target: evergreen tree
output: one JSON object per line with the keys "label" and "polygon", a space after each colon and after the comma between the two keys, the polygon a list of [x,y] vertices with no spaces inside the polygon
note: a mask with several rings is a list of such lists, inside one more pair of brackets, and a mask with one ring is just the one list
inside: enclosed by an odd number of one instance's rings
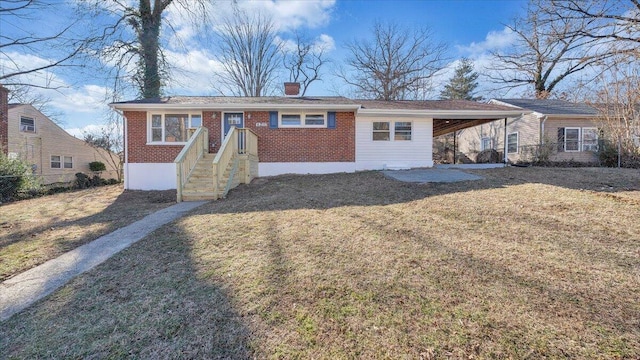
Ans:
{"label": "evergreen tree", "polygon": [[440,94],[440,99],[457,99],[477,101],[483,99],[474,95],[475,90],[478,85],[477,80],[479,74],[473,70],[473,62],[466,58],[462,58],[455,70],[454,74]]}

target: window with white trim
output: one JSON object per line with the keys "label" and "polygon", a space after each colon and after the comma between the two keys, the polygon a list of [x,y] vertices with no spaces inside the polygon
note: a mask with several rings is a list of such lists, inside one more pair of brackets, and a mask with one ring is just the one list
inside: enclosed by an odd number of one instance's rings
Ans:
{"label": "window with white trim", "polygon": [[69,156],[63,156],[63,167],[66,169],[72,169],[73,167],[73,157]]}
{"label": "window with white trim", "polygon": [[481,140],[481,150],[493,149],[492,148],[491,137],[483,137]]}
{"label": "window with white trim", "polygon": [[50,167],[53,168],[61,168],[61,156],[57,155],[51,155],[50,160]]}
{"label": "window with white trim", "polygon": [[172,114],[169,113],[165,114],[151,114],[148,124],[148,136],[149,142],[156,143],[180,143],[187,142],[189,137],[189,133],[188,129],[202,126],[202,115],[198,113],[191,114],[187,113],[180,113]]}
{"label": "window with white trim", "polygon": [[35,119],[30,117],[22,116],[20,118],[20,131],[22,132],[26,132],[35,133]]}
{"label": "window with white trim", "polygon": [[564,147],[565,151],[569,152],[574,151],[580,151],[580,128],[575,128],[565,127],[564,143]]}
{"label": "window with white trim", "polygon": [[387,121],[377,121],[373,122],[372,133],[372,141],[411,141],[412,137],[412,122],[406,122],[399,121],[395,122]]}
{"label": "window with white trim", "polygon": [[373,141],[389,141],[390,139],[390,123],[388,122],[373,122]]}
{"label": "window with white trim", "polygon": [[510,153],[518,153],[518,134],[519,133],[516,132],[508,134],[507,139],[507,152]]}
{"label": "window with white trim", "polygon": [[71,156],[51,155],[50,158],[50,167],[54,169],[73,169],[73,157]]}
{"label": "window with white trim", "polygon": [[307,112],[303,112],[301,113],[279,113],[280,120],[279,127],[309,127],[322,128],[327,127],[327,113]]}
{"label": "window with white trim", "polygon": [[582,151],[598,151],[598,132],[597,128],[593,127],[594,128],[590,128],[584,127],[586,128],[582,128]]}
{"label": "window with white trim", "polygon": [[395,122],[394,127],[394,140],[399,141],[410,141],[412,137],[412,123],[410,122]]}

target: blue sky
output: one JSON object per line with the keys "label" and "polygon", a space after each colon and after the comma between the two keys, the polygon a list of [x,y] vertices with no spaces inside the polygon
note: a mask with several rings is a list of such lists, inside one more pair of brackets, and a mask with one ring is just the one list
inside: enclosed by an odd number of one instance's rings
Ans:
{"label": "blue sky", "polygon": [[[392,1],[338,0],[306,0],[300,1],[266,0],[253,1],[239,0],[239,6],[249,12],[256,11],[271,16],[281,31],[280,35],[284,40],[291,36],[292,30],[300,30],[329,47],[329,56],[335,65],[340,64],[346,53],[342,47],[348,40],[368,38],[374,20],[391,21],[411,27],[418,26],[427,26],[431,28],[435,39],[447,43],[450,62],[438,83],[442,84],[451,73],[457,59],[467,57],[475,61],[477,71],[481,73],[483,65],[489,61],[489,52],[507,46],[513,42],[514,38],[503,25],[522,12],[526,4],[525,0],[484,1],[480,0],[427,1],[409,0]],[[55,112],[63,127],[73,134],[81,136],[84,131],[94,132],[103,122],[104,114],[108,109],[103,99],[109,86],[105,82],[91,76],[55,70],[36,75],[38,82],[47,77],[67,86],[57,92],[43,92],[44,96],[51,98],[50,109]],[[185,46],[171,46],[168,52],[170,61],[177,67],[186,70],[176,75],[164,91],[168,94],[201,95],[211,95],[210,78],[216,67],[213,50],[198,41],[190,24],[182,19],[179,11],[173,9],[168,14]],[[327,68],[324,82],[313,85],[308,95],[335,95],[336,89],[340,87],[338,80],[330,75],[331,69]],[[0,31],[6,32],[21,26],[18,19],[0,19]],[[38,63],[37,54],[13,54],[13,59],[27,63]],[[226,0],[218,0],[213,8],[216,15],[224,14],[230,6]],[[67,17],[56,14],[38,14],[44,25]],[[167,41],[170,45],[177,35],[167,34]],[[0,57],[0,67],[9,66],[4,58]],[[488,95],[505,95],[489,93],[485,84],[480,85]],[[67,4],[73,4],[74,0],[68,0]]]}

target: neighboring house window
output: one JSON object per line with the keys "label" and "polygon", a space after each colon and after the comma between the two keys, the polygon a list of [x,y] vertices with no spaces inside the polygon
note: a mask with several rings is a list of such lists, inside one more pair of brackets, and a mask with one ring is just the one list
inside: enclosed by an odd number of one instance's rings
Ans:
{"label": "neighboring house window", "polygon": [[510,153],[518,153],[518,133],[516,132],[508,134],[507,141],[507,152]]}
{"label": "neighboring house window", "polygon": [[490,137],[483,137],[481,140],[481,150],[485,150],[490,149],[492,148],[491,139]]}
{"label": "neighboring house window", "polygon": [[202,126],[202,118],[201,114],[152,114],[149,125],[149,138],[151,142],[169,143],[180,142],[184,142],[188,141],[189,135],[187,129]]}
{"label": "neighboring house window", "polygon": [[388,122],[373,122],[373,140],[376,141],[389,141],[390,139],[390,123]]}
{"label": "neighboring house window", "polygon": [[568,152],[573,151],[580,151],[580,128],[572,128],[566,127],[564,133],[565,131],[564,138],[564,150]]}
{"label": "neighboring house window", "polygon": [[314,127],[318,128],[322,127],[326,127],[326,119],[327,117],[325,113],[284,113],[280,115],[280,127]]}
{"label": "neighboring house window", "polygon": [[61,168],[61,156],[55,155],[51,155],[51,160],[50,162],[51,168],[57,168],[57,169]]}
{"label": "neighboring house window", "polygon": [[72,169],[73,167],[73,158],[69,156],[64,156],[63,159],[63,167],[66,169]]}
{"label": "neighboring house window", "polygon": [[582,151],[598,151],[598,132],[597,128],[582,128]]}
{"label": "neighboring house window", "polygon": [[394,140],[399,140],[403,141],[407,140],[410,141],[412,136],[412,123],[410,122],[395,122],[394,135]]}
{"label": "neighboring house window", "polygon": [[34,118],[26,117],[22,116],[20,119],[20,131],[23,132],[28,132],[35,133],[35,120]]}

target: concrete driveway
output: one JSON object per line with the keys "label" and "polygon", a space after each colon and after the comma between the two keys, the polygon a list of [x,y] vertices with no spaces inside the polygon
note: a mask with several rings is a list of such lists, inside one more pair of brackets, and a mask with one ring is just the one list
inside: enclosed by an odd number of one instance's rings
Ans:
{"label": "concrete driveway", "polygon": [[405,182],[420,183],[447,182],[453,182],[475,180],[483,179],[483,177],[477,175],[466,173],[462,171],[454,169],[445,169],[432,168],[428,169],[393,170],[387,170],[383,171],[384,176],[396,180]]}

